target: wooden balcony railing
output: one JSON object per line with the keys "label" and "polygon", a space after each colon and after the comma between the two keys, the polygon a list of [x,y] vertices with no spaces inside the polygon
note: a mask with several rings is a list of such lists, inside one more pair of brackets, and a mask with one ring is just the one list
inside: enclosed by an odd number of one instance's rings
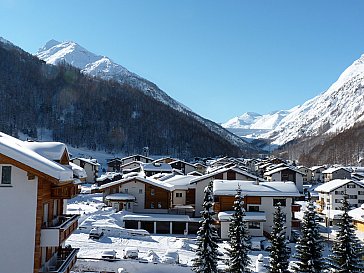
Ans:
{"label": "wooden balcony railing", "polygon": [[77,254],[79,250],[78,248],[63,248],[58,251],[56,258],[52,260],[49,264],[40,270],[40,273],[66,273],[70,272],[76,262],[77,258]]}

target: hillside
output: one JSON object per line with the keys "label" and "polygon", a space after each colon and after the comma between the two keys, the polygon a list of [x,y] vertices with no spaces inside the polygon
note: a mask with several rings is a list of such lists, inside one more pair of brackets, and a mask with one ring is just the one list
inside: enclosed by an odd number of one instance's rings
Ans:
{"label": "hillside", "polygon": [[108,152],[122,152],[126,154],[140,153],[143,147],[148,146],[151,154],[161,154],[178,156],[182,158],[189,158],[194,156],[227,155],[240,155],[253,150],[249,145],[229,133],[225,129],[190,112],[181,112],[164,103],[149,96],[127,83],[122,84],[113,80],[104,80],[86,75],[79,70],[64,63],[58,66],[50,65],[12,45],[2,40],[0,44],[0,97],[4,99],[0,100],[0,130],[16,136],[20,132],[37,139],[38,128],[44,128],[51,132],[54,140],[61,141],[76,147],[83,147],[96,150],[104,150]]}

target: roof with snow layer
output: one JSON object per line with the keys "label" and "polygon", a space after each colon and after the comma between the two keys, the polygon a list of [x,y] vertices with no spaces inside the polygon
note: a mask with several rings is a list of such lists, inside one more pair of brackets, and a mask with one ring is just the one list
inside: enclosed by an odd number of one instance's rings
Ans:
{"label": "roof with snow layer", "polygon": [[[0,132],[0,154],[1,154],[27,166],[33,169],[45,174],[62,182],[71,181],[73,180],[73,172],[71,167],[64,166],[53,161],[54,156],[58,157],[61,147],[60,143],[54,142],[46,142],[42,144],[37,145],[31,144],[28,142],[22,141],[10,136]],[[46,157],[50,155],[50,159]],[[37,153],[38,150],[41,154]]]}
{"label": "roof with snow layer", "polygon": [[318,192],[329,193],[335,190],[340,187],[345,185],[351,182],[361,187],[364,187],[364,183],[361,181],[356,181],[349,179],[336,179],[325,183],[317,187],[316,187],[315,191]]}
{"label": "roof with snow layer", "polygon": [[266,180],[263,179],[247,172],[239,168],[240,167],[232,166],[234,167],[227,168],[223,168],[216,170],[218,171],[213,172],[200,176],[199,176],[194,179],[192,179],[190,183],[193,184],[210,177],[212,177],[218,174],[226,172],[230,170],[232,170],[238,173],[259,181],[265,182]]}
{"label": "roof with snow layer", "polygon": [[235,196],[239,185],[243,195],[252,196],[266,196],[289,197],[297,197],[301,196],[296,186],[293,182],[261,182],[257,183],[257,181],[230,180],[229,180],[213,180],[213,195]]}

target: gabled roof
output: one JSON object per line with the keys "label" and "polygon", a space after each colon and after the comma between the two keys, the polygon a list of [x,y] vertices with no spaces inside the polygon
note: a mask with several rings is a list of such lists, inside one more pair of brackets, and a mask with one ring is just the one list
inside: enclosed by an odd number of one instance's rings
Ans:
{"label": "gabled roof", "polygon": [[262,181],[267,181],[263,179],[247,172],[243,170],[242,170],[238,167],[234,166],[234,167],[218,169],[217,171],[206,174],[195,178],[196,179],[191,180],[191,184],[197,183],[202,180],[204,180],[207,178],[208,178],[212,177],[221,173],[227,172],[227,171],[231,170],[235,172],[246,176],[251,178],[255,180]]}
{"label": "gabled roof", "polygon": [[326,169],[326,167],[322,165],[320,166],[314,166],[310,168],[313,172],[314,171],[318,169],[322,169],[320,168]]}
{"label": "gabled roof", "polygon": [[294,172],[298,173],[302,175],[306,175],[300,171],[287,166],[285,167],[276,168],[270,171],[264,173],[264,176],[269,176],[275,173],[276,173],[286,170],[290,170]]}
{"label": "gabled roof", "polygon": [[[30,146],[28,142],[22,141],[12,137],[3,133],[0,133],[0,155],[2,155],[13,160],[51,177],[61,182],[66,182],[73,181],[73,172],[71,168],[57,163],[52,160],[45,157],[48,154],[53,158],[55,151],[60,151],[59,146],[60,147],[59,143],[45,143],[42,145],[38,145],[38,149],[42,151],[42,155],[34,151]],[[50,151],[47,153],[46,149],[47,145],[49,147]],[[55,146],[54,150],[50,149]]]}
{"label": "gabled roof", "polygon": [[79,160],[89,164],[92,165],[96,166],[100,166],[100,165],[97,161],[97,159],[87,158],[80,157],[77,157],[72,159],[73,160],[77,159]]}
{"label": "gabled roof", "polygon": [[154,163],[145,163],[141,165],[143,170],[145,171],[158,172],[172,172],[173,170],[170,164],[166,163],[152,162]]}
{"label": "gabled roof", "polygon": [[351,171],[344,167],[331,167],[333,168],[329,168],[321,172],[324,174],[330,174],[340,170],[343,170],[347,172],[351,173]]}
{"label": "gabled roof", "polygon": [[174,190],[174,186],[166,182],[153,179],[149,178],[146,178],[138,176],[133,176],[135,177],[131,177],[124,179],[123,179],[116,181],[110,182],[106,184],[100,186],[99,189],[104,189],[121,184],[136,180],[140,182],[148,184],[165,189],[165,190],[172,191]]}
{"label": "gabled roof", "polygon": [[193,167],[195,167],[194,164],[181,160],[177,159],[178,160],[173,161],[167,164],[173,165],[172,164],[180,162],[190,166]]}
{"label": "gabled roof", "polygon": [[364,182],[360,181],[356,181],[349,179],[336,179],[331,181],[330,181],[323,184],[315,188],[315,190],[316,192],[329,193],[335,190],[340,187],[345,185],[351,182],[359,186],[364,187]]}
{"label": "gabled roof", "polygon": [[137,157],[141,157],[147,159],[151,161],[153,161],[153,159],[149,157],[142,155],[138,154],[134,154],[136,155],[133,155],[121,158],[120,160],[122,161],[132,158]]}
{"label": "gabled roof", "polygon": [[296,197],[301,196],[296,186],[293,182],[261,182],[257,183],[256,181],[229,180],[228,180],[213,180],[213,194],[216,195],[231,196],[235,196],[237,190],[239,186],[242,191],[242,195],[247,196],[264,196],[287,197]]}

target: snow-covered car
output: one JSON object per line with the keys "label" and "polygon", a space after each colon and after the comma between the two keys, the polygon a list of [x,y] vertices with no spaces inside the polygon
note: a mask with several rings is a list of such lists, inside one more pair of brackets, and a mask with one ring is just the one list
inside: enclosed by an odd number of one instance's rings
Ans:
{"label": "snow-covered car", "polygon": [[163,264],[164,263],[171,264],[178,264],[179,262],[179,255],[178,251],[174,250],[167,250],[162,259]]}
{"label": "snow-covered car", "polygon": [[102,231],[96,228],[92,228],[90,231],[89,235],[89,239],[97,239],[101,238],[104,234]]}
{"label": "snow-covered car", "polygon": [[271,243],[268,241],[267,240],[263,240],[261,243],[261,248],[266,251],[270,251],[271,249]]}
{"label": "snow-covered car", "polygon": [[261,240],[253,240],[252,238],[250,248],[252,250],[261,250]]}
{"label": "snow-covered car", "polygon": [[126,247],[124,250],[124,259],[129,259],[127,258],[136,259],[138,258],[138,254],[139,252],[138,248],[134,247]]}
{"label": "snow-covered car", "polygon": [[102,253],[101,257],[103,258],[101,259],[110,260],[116,260],[116,253],[118,253],[114,250],[104,250]]}

